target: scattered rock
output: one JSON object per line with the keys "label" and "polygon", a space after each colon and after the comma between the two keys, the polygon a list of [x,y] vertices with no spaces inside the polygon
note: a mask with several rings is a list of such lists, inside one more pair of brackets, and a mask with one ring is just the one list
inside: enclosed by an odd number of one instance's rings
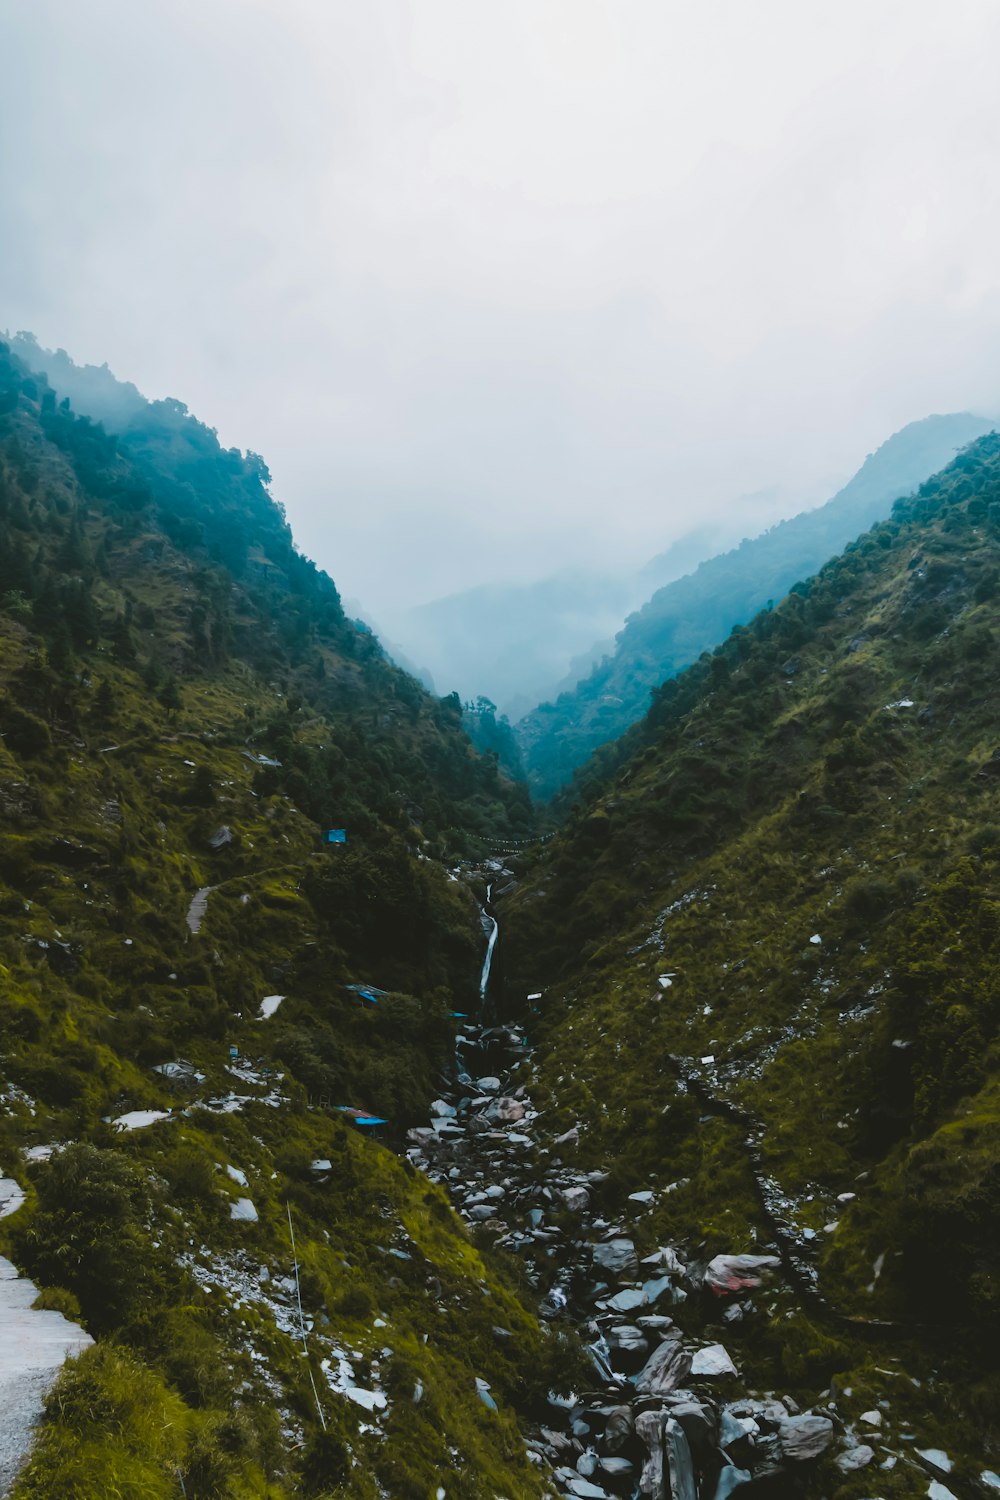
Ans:
{"label": "scattered rock", "polygon": [[779,1423],[778,1433],[782,1451],[787,1459],[797,1462],[801,1462],[817,1457],[832,1444],[834,1432],[832,1420],[822,1416],[806,1414],[787,1417]]}
{"label": "scattered rock", "polygon": [[739,1374],[729,1354],[721,1344],[711,1344],[694,1352],[690,1367],[690,1375],[705,1378]]}
{"label": "scattered rock", "polygon": [[612,1239],[593,1248],[593,1260],[595,1265],[622,1279],[635,1275],[639,1269],[634,1244],[631,1239],[622,1237]]}
{"label": "scattered rock", "polygon": [[704,1283],[717,1297],[759,1287],[761,1283],[761,1272],[778,1268],[781,1263],[779,1257],[768,1255],[723,1255],[715,1256],[708,1264],[704,1273]]}
{"label": "scattered rock", "polygon": [[835,1461],[839,1469],[845,1474],[852,1473],[870,1464],[876,1455],[870,1446],[862,1444],[847,1449],[836,1457]]}

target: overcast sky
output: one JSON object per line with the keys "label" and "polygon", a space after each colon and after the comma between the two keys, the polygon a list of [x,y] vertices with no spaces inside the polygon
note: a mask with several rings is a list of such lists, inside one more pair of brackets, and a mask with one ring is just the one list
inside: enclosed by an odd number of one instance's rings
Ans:
{"label": "overcast sky", "polygon": [[779,486],[788,513],[821,499],[894,429],[933,410],[1000,410],[1000,7],[992,0],[367,0],[0,0],[0,322],[133,380],[149,395],[177,395],[231,443],[263,452],[301,544],[376,615],[479,581],[533,577],[559,566],[649,555],[701,520],[736,510],[747,533],[775,516],[738,497]]}

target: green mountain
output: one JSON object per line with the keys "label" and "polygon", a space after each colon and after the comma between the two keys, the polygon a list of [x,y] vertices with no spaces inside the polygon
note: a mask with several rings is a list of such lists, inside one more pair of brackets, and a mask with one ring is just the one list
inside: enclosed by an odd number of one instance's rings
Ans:
{"label": "green mountain", "polygon": [[[771,1296],[763,1314],[723,1329],[745,1377],[776,1390],[826,1386],[835,1422],[883,1467],[827,1477],[837,1494],[919,1495],[945,1477],[951,1493],[980,1493],[979,1470],[994,1469],[1000,1425],[1000,1294],[994,1272],[1000,1225],[1000,703],[996,691],[1000,630],[1000,436],[985,435],[832,562],[661,687],[646,718],[588,768],[562,833],[523,866],[520,888],[503,904],[509,1005],[535,993],[536,1096],[553,1132],[574,1130],[580,1166],[608,1171],[603,1210],[608,1219],[632,1209],[628,1195],[644,1189],[633,1235],[639,1256],[662,1244],[686,1244],[700,1259],[776,1247],[798,1294],[793,1304]],[[917,1450],[948,1450],[947,1470],[928,1473]]]}
{"label": "green mountain", "polygon": [[888,514],[892,503],[947,463],[957,450],[992,428],[992,422],[964,412],[910,423],[869,456],[853,479],[825,505],[787,520],[729,552],[701,563],[694,571],[659,589],[625,624],[610,655],[605,656],[576,686],[530,712],[515,727],[530,785],[537,796],[550,797],[599,746],[618,737],[648,710],[651,692],[771,602],[782,597],[797,580],[809,576],[862,531]]}
{"label": "green mountain", "polygon": [[[104,381],[119,432],[76,414],[61,390],[3,346],[0,376],[0,1178],[19,1183],[28,1201],[0,1222],[0,1250],[43,1289],[41,1306],[81,1321],[97,1341],[55,1386],[35,1450],[13,1493],[29,1497],[428,1496],[446,1471],[449,1496],[541,1496],[544,1486],[525,1456],[516,1425],[563,1378],[560,1340],[544,1331],[450,1210],[446,1196],[389,1149],[426,1111],[453,1050],[454,1013],[475,1002],[483,942],[474,883],[450,867],[494,842],[530,833],[528,797],[465,737],[458,698],[436,699],[387,661],[374,636],[345,618],[334,583],[296,550],[260,458],[228,450],[177,401],[147,402]],[[340,1106],[384,1119],[383,1140],[369,1139]],[[501,1411],[488,1411],[475,1381],[489,1382]]]}

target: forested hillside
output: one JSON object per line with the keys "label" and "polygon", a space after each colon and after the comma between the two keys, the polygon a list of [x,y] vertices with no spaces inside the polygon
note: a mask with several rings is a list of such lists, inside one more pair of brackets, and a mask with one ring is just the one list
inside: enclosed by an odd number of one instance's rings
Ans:
{"label": "forested hillside", "polygon": [[[227,450],[176,401],[134,403],[122,434],[108,435],[4,346],[0,371],[0,1176],[27,1192],[26,1204],[0,1221],[0,1248],[41,1285],[44,1305],[81,1320],[98,1341],[57,1385],[37,1447],[14,1492],[22,1497],[427,1496],[447,1468],[449,1494],[536,1496],[541,1486],[524,1457],[515,1422],[555,1380],[556,1348],[481,1256],[439,1192],[341,1111],[359,1109],[392,1144],[426,1111],[453,1046],[453,1013],[474,1002],[483,942],[473,886],[448,866],[529,828],[529,800],[464,735],[458,699],[436,700],[386,660],[374,637],[345,619],[333,582],[297,552],[260,458]],[[490,1381],[502,1413],[487,1411],[475,1382]],[[302,1314],[292,1273],[298,1258]]]}
{"label": "forested hillside", "polygon": [[536,795],[549,798],[600,745],[615,740],[648,710],[651,692],[724,638],[734,625],[745,623],[760,609],[781,598],[797,581],[809,576],[870,525],[888,515],[892,503],[948,463],[956,451],[991,428],[993,422],[964,413],[933,417],[908,425],[872,454],[854,477],[828,504],[783,522],[658,590],[627,622],[613,649],[576,687],[532,711],[517,724],[516,731],[529,781]]}
{"label": "forested hillside", "polygon": [[[778,1359],[779,1378],[829,1381],[854,1430],[865,1402],[882,1413],[869,1422],[888,1457],[913,1440],[914,1423],[957,1458],[956,1491],[1000,1446],[1000,1388],[995,1357],[1000,1311],[994,1268],[1000,1224],[1000,808],[1000,701],[1000,437],[984,436],[837,558],[661,688],[647,717],[629,736],[629,757],[591,768],[564,830],[525,870],[521,889],[506,902],[508,995],[544,991],[532,1023],[542,1050],[538,1079],[554,1130],[577,1130],[581,1164],[610,1168],[609,1213],[640,1185],[651,1204],[635,1231],[639,1251],[678,1237],[705,1257],[780,1242],[810,1296],[808,1321],[729,1331],[745,1362]],[[855,1475],[844,1494],[923,1494],[928,1480],[903,1464],[891,1474]]]}

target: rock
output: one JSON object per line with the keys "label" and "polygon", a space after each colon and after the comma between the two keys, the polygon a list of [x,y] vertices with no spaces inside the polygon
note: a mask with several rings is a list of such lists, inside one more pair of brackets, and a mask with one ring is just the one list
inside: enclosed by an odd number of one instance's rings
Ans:
{"label": "rock", "polygon": [[870,1446],[862,1444],[847,1449],[836,1457],[835,1462],[842,1473],[848,1474],[865,1467],[872,1462],[875,1456],[874,1450]]}
{"label": "rock", "polygon": [[572,1212],[585,1212],[590,1205],[590,1195],[587,1189],[581,1186],[573,1186],[561,1191],[560,1196],[567,1209]]}
{"label": "rock", "polygon": [[717,1423],[713,1409],[704,1403],[693,1401],[679,1401],[670,1405],[670,1414],[683,1428],[692,1452],[702,1458],[706,1458],[717,1445]]}
{"label": "rock", "polygon": [[631,1408],[625,1404],[612,1408],[608,1414],[601,1445],[603,1451],[607,1454],[616,1455],[631,1439],[634,1429],[634,1422]]}
{"label": "rock", "polygon": [[609,1330],[606,1336],[609,1347],[613,1350],[618,1350],[629,1353],[636,1353],[640,1352],[644,1354],[648,1351],[648,1342],[641,1330],[633,1325],[619,1325]]}
{"label": "rock", "polygon": [[654,1200],[654,1193],[650,1190],[641,1190],[628,1195],[628,1201],[637,1203],[643,1206],[649,1205]]}
{"label": "rock", "polygon": [[633,1311],[646,1303],[643,1291],[639,1289],[625,1289],[608,1300],[608,1307],[615,1312],[622,1313]]}
{"label": "rock", "polygon": [[642,1260],[642,1265],[660,1268],[664,1273],[670,1276],[680,1276],[684,1274],[685,1268],[673,1247],[662,1247]]}
{"label": "rock", "polygon": [[433,1100],[430,1106],[430,1112],[432,1116],[444,1118],[454,1118],[457,1113],[456,1108],[442,1099]]}
{"label": "rock", "polygon": [[567,1294],[561,1286],[555,1285],[548,1291],[543,1300],[542,1309],[543,1313],[547,1312],[551,1316],[564,1310],[567,1304]]}
{"label": "rock", "polygon": [[653,1305],[663,1293],[670,1289],[671,1283],[669,1275],[646,1281],[642,1289],[644,1300],[647,1305]]}
{"label": "rock", "polygon": [[927,1491],[928,1500],[957,1500],[957,1498],[949,1488],[939,1481],[933,1480],[929,1485]]}
{"label": "rock", "polygon": [[732,1465],[726,1465],[720,1471],[717,1483],[712,1500],[724,1500],[741,1486],[750,1482],[752,1478],[751,1472]]}
{"label": "rock", "polygon": [[639,1493],[651,1500],[667,1500],[664,1472],[664,1437],[667,1421],[664,1411],[645,1411],[636,1418],[635,1431],[647,1449],[648,1455],[640,1476]]}
{"label": "rock", "polygon": [[691,1357],[683,1348],[679,1337],[666,1340],[655,1349],[635,1379],[636,1393],[657,1396],[669,1394],[687,1378],[691,1367]]}
{"label": "rock", "polygon": [[779,1423],[778,1432],[783,1454],[787,1459],[798,1462],[815,1458],[829,1447],[833,1440],[833,1423],[829,1418],[808,1414],[788,1417]]}
{"label": "rock", "polygon": [[492,1076],[487,1076],[477,1080],[477,1086],[482,1094],[487,1094],[494,1095],[499,1094],[501,1086],[499,1078]]}
{"label": "rock", "polygon": [[664,1442],[672,1500],[698,1500],[690,1448],[686,1434],[680,1422],[672,1415],[666,1422]]}
{"label": "rock", "polygon": [[634,1465],[631,1460],[615,1457],[606,1457],[599,1460],[600,1469],[605,1473],[613,1477],[623,1477],[630,1474],[634,1469]]}
{"label": "rock", "polygon": [[566,1487],[570,1494],[583,1500],[610,1500],[605,1490],[588,1479],[580,1477],[575,1477],[566,1481]]}
{"label": "rock", "polygon": [[241,1197],[230,1203],[230,1213],[231,1219],[251,1223],[257,1222],[258,1214],[253,1202],[249,1198]]}
{"label": "rock", "polygon": [[617,1237],[593,1247],[593,1263],[621,1279],[625,1279],[636,1274],[638,1266],[634,1244],[632,1240],[622,1237]]}
{"label": "rock", "polygon": [[480,1377],[475,1377],[475,1383],[477,1392],[481,1400],[486,1407],[493,1412],[497,1412],[498,1408],[496,1403],[490,1392],[490,1384]]}
{"label": "rock", "polygon": [[525,1112],[525,1106],[517,1100],[507,1097],[501,1097],[494,1100],[487,1109],[487,1114],[489,1118],[499,1123],[508,1124],[516,1123],[523,1119]]}
{"label": "rock", "polygon": [[881,1414],[878,1410],[872,1409],[861,1414],[859,1420],[869,1426],[876,1428],[880,1428],[882,1424],[882,1418]]}
{"label": "rock", "polygon": [[761,1283],[761,1271],[780,1267],[780,1260],[777,1256],[731,1255],[722,1254],[713,1258],[705,1268],[704,1283],[716,1296],[724,1296],[747,1289],[758,1288]]}
{"label": "rock", "polygon": [[952,1461],[944,1450],[933,1448],[916,1449],[918,1456],[922,1459],[932,1468],[944,1474],[950,1474],[953,1467]]}
{"label": "rock", "polygon": [[994,1471],[988,1470],[983,1470],[979,1476],[980,1482],[988,1488],[995,1491],[1000,1491],[1000,1477]]}
{"label": "rock", "polygon": [[696,1351],[691,1362],[690,1375],[710,1378],[738,1374],[735,1365],[722,1344],[712,1344]]}

